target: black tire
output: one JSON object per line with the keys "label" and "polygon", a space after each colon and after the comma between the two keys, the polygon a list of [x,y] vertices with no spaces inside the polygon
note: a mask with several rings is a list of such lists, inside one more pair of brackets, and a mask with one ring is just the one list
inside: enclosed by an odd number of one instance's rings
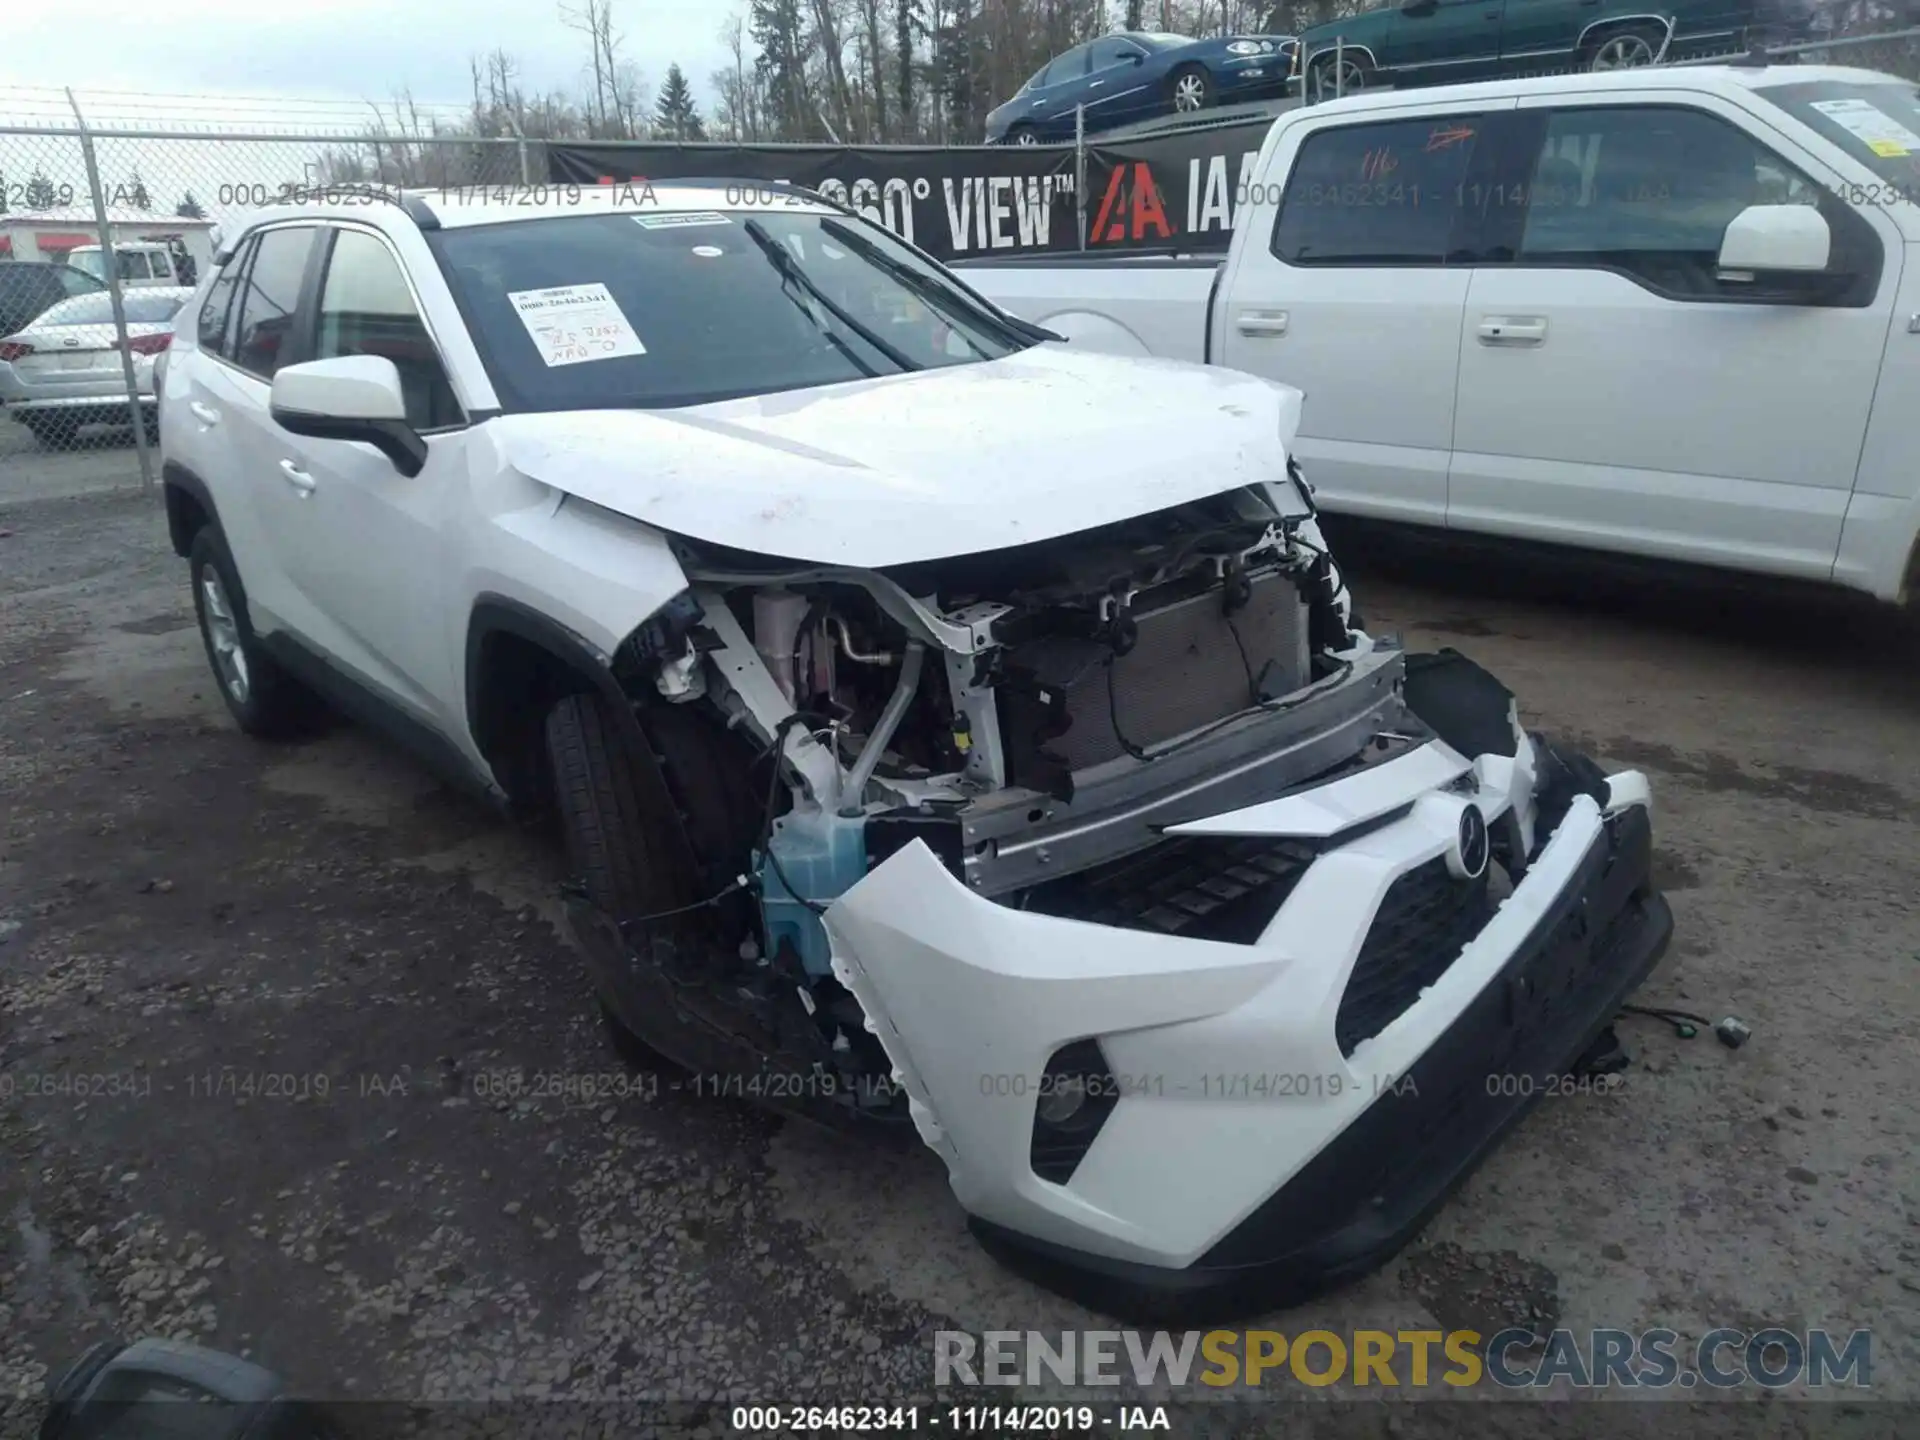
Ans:
{"label": "black tire", "polygon": [[[1210,107],[1214,102],[1215,94],[1210,75],[1202,65],[1186,65],[1172,73],[1168,81],[1168,97],[1177,114],[1192,114]],[[1197,102],[1183,108],[1181,104],[1182,93],[1190,87],[1197,96]]]}
{"label": "black tire", "polygon": [[1030,146],[1039,143],[1036,130],[1032,125],[1022,122],[1012,126],[1007,133],[1005,144],[1016,146]]}
{"label": "black tire", "polygon": [[[597,909],[618,922],[692,905],[697,897],[679,894],[650,861],[632,755],[606,701],[597,694],[581,693],[562,698],[546,716],[545,734],[555,800],[570,870]],[[678,1069],[677,1063],[644,1040],[620,1014],[613,997],[603,993],[598,999],[612,1049],[633,1070]]]}
{"label": "black tire", "polygon": [[[209,664],[223,701],[242,732],[262,739],[285,739],[310,734],[326,715],[324,703],[266,653],[251,627],[245,596],[224,537],[216,525],[208,524],[196,532],[190,548],[190,578],[196,614]],[[232,665],[222,657],[230,641],[241,655],[240,683],[235,685]],[[210,593],[209,579],[217,580],[218,592]],[[216,603],[228,613],[223,617],[215,612]]]}
{"label": "black tire", "polygon": [[[1664,27],[1647,24],[1635,24],[1611,28],[1588,40],[1581,53],[1580,68],[1588,72],[1601,72],[1621,68],[1640,68],[1656,62],[1667,40]],[[1618,64],[1609,58],[1628,46],[1634,47],[1633,53],[1645,55],[1643,59],[1632,59],[1621,56]]]}

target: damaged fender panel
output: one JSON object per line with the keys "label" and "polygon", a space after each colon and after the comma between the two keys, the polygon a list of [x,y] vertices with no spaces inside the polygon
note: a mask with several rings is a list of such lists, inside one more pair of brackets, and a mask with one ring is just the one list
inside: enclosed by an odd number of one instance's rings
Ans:
{"label": "damaged fender panel", "polygon": [[[1394,881],[1435,860],[1450,842],[1448,792],[1428,790],[1405,816],[1320,856],[1255,945],[1237,946],[1118,930],[1014,910],[969,893],[919,844],[893,855],[826,911],[837,973],[859,999],[915,1102],[922,1135],[946,1160],[955,1194],[972,1215],[1027,1235],[1118,1259],[1178,1269],[1200,1257],[1390,1088],[1508,962],[1601,842],[1604,815],[1590,797],[1579,796],[1520,882],[1441,975],[1395,1020],[1344,1058],[1335,1039],[1334,1012],[1376,912]],[[1038,1081],[1050,1054],[1085,1037],[1096,1037],[1122,1096],[1066,1185],[1039,1180],[1026,1162]],[[1286,1094],[1254,1081],[1287,1077]],[[1619,794],[1633,796],[1637,780],[1621,776]],[[1203,1187],[1167,1178],[1206,1175]]]}

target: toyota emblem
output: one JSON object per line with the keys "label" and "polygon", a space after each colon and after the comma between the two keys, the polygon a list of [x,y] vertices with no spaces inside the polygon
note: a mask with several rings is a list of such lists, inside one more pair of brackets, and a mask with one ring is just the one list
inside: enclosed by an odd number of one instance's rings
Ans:
{"label": "toyota emblem", "polygon": [[1485,818],[1477,805],[1469,803],[1462,807],[1453,854],[1449,856],[1449,868],[1456,877],[1465,880],[1477,880],[1486,870],[1490,856],[1490,842]]}

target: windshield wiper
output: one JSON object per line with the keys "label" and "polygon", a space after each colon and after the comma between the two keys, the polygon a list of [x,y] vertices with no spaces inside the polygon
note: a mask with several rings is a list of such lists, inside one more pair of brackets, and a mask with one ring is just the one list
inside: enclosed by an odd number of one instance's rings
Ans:
{"label": "windshield wiper", "polygon": [[[838,320],[903,371],[915,371],[922,368],[851,315],[828,295],[805,271],[790,251],[767,232],[757,219],[746,219],[743,230],[765,254],[782,278],[801,288]],[[839,336],[822,326],[828,339],[870,376],[877,373],[857,359]]]}
{"label": "windshield wiper", "polygon": [[[821,221],[822,230],[912,290],[935,308],[945,310],[950,317],[963,308],[957,302],[957,293],[880,249],[876,244],[845,223],[831,219]],[[987,311],[966,318],[983,318],[1003,333],[1011,333],[1015,338],[1030,341],[1063,341],[1065,337],[1029,322]]]}

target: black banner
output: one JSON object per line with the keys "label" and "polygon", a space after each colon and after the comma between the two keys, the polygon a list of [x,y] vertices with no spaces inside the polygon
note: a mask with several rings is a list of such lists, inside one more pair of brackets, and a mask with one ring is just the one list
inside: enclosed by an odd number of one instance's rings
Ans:
{"label": "black banner", "polygon": [[[550,179],[567,185],[723,177],[750,182],[785,181],[812,188],[860,212],[943,261],[1073,251],[1081,248],[1074,147],[879,147],[717,144],[606,143],[571,145],[548,142]],[[1086,249],[1093,250],[1226,249],[1234,216],[1250,192],[1253,164],[1272,120],[1266,119],[1088,145],[1086,152]]]}

